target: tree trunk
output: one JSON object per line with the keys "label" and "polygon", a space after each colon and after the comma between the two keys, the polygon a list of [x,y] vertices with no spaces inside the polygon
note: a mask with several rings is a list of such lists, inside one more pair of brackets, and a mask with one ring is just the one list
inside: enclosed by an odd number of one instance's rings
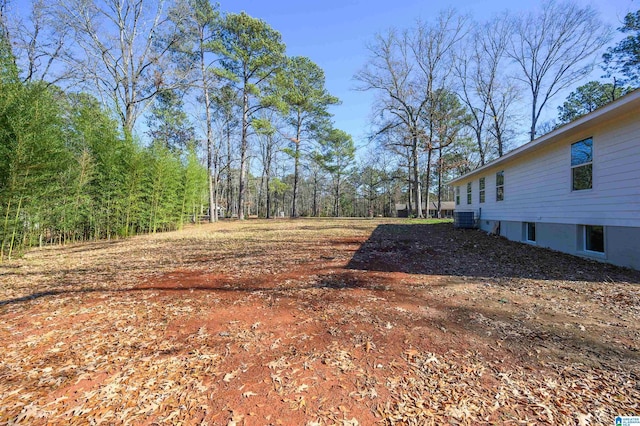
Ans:
{"label": "tree trunk", "polygon": [[266,178],[266,218],[269,219],[271,218],[271,192],[269,187],[270,179],[269,175],[267,175]]}
{"label": "tree trunk", "polygon": [[407,210],[407,215],[411,214],[413,210],[413,185],[411,176],[413,168],[412,163],[412,157],[408,155],[407,160],[408,169],[407,172],[407,178],[409,186],[408,189],[408,202],[406,206]]}
{"label": "tree trunk", "polygon": [[[480,132],[479,129],[475,132],[476,136],[476,140],[478,148],[478,152],[480,156],[480,164],[481,166],[485,165],[486,157],[485,159],[486,154],[483,145],[482,135],[481,130]],[[501,149],[500,143],[499,142],[499,152]]]}
{"label": "tree trunk", "polygon": [[418,142],[417,137],[414,136],[412,142],[412,156],[413,166],[414,188],[416,207],[416,218],[423,218],[422,210],[421,195],[421,189],[419,172],[418,149]]}
{"label": "tree trunk", "polygon": [[499,157],[502,157],[504,155],[504,151],[503,144],[502,135],[501,131],[500,131],[496,133],[497,137],[498,149],[498,153]]}
{"label": "tree trunk", "polygon": [[271,168],[272,156],[272,150],[271,139],[268,140],[269,143],[266,148],[266,164],[264,168],[265,182],[265,187],[264,189],[266,193],[266,213],[265,217],[268,219],[271,218],[271,205],[270,188],[269,188]]}
{"label": "tree trunk", "polygon": [[334,213],[335,217],[339,217],[339,210],[340,190],[340,182],[339,175],[336,180],[335,196],[334,209]]}
{"label": "tree trunk", "polygon": [[532,101],[532,109],[530,135],[530,141],[533,141],[535,139],[536,133],[537,116],[536,112],[537,106],[537,93],[534,92],[534,95]]}
{"label": "tree trunk", "polygon": [[437,213],[437,218],[441,218],[441,209],[442,187],[443,170],[442,151],[441,146],[438,150],[438,190]]}
{"label": "tree trunk", "polygon": [[432,156],[432,148],[428,146],[427,153],[427,161],[426,176],[426,180],[425,184],[426,188],[426,195],[427,193],[426,199],[427,207],[428,209],[429,198],[430,198],[429,194],[430,184],[431,162]]}
{"label": "tree trunk", "polygon": [[204,45],[204,35],[200,34],[199,47],[200,70],[202,81],[202,88],[204,100],[206,123],[207,163],[208,181],[210,222],[214,222],[218,220],[218,215],[216,203],[216,198],[214,194],[213,157],[213,139],[210,108],[211,104],[208,87],[208,82],[206,76],[206,69]]}
{"label": "tree trunk", "polygon": [[245,82],[243,93],[243,107],[242,128],[240,154],[240,170],[239,183],[238,206],[238,217],[241,221],[245,219],[244,207],[246,194],[247,158],[248,140],[247,142],[248,126],[248,99],[249,95],[248,93],[247,82]]}
{"label": "tree trunk", "polygon": [[299,170],[299,142],[296,142],[295,148],[294,169],[294,181],[292,198],[292,202],[291,217],[294,218],[298,216],[297,207],[298,188]]}
{"label": "tree trunk", "polygon": [[294,166],[294,181],[292,203],[291,217],[295,218],[298,216],[297,205],[298,192],[299,172],[300,141],[301,133],[301,122],[299,117],[298,119],[298,123],[296,127],[295,151]]}
{"label": "tree trunk", "polygon": [[[264,191],[265,181],[266,179],[264,170],[263,168],[263,172],[260,178],[260,183],[257,190],[257,213],[260,218],[261,210],[261,209],[263,205],[262,201],[264,197]],[[268,216],[265,212],[264,217]]]}
{"label": "tree trunk", "polygon": [[231,217],[233,213],[233,195],[232,174],[232,170],[231,141],[231,131],[229,123],[227,121],[226,128],[226,135],[227,161],[226,168],[227,172],[226,177],[226,201],[227,199],[226,216]]}
{"label": "tree trunk", "polygon": [[318,174],[314,175],[313,196],[313,216],[315,217],[319,216],[318,209],[317,197],[318,195],[318,177],[317,175]]}

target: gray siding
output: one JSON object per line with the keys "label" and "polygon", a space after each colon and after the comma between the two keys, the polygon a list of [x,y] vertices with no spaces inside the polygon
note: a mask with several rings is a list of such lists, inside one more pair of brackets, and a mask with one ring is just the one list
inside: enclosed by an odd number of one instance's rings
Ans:
{"label": "gray siding", "polygon": [[[608,262],[618,265],[640,269],[640,119],[640,91],[636,91],[632,95],[571,124],[565,128],[515,150],[504,157],[454,181],[460,192],[460,205],[455,206],[457,211],[473,211],[481,215],[479,225],[481,229],[492,233],[500,223],[500,235],[515,241],[525,241],[525,222],[536,222],[536,245],[576,255]],[[572,191],[571,144],[592,137],[593,145],[593,188],[586,190]],[[604,254],[584,251],[584,225],[602,225],[605,231]],[[496,201],[496,174],[504,170],[504,201]],[[485,178],[485,203],[479,203],[479,178]],[[467,203],[467,185],[470,181],[472,189],[472,203]]]}
{"label": "gray siding", "polygon": [[578,245],[577,240],[577,225],[567,224],[545,223],[540,223],[536,225],[537,245],[572,254],[577,254]]}
{"label": "gray siding", "polygon": [[629,267],[640,270],[640,228],[622,227],[606,227],[605,233],[607,252],[607,260],[617,265]]}
{"label": "gray siding", "polygon": [[[640,227],[640,121],[635,114],[627,114],[592,128],[587,128],[558,139],[555,143],[530,150],[526,156],[511,159],[494,166],[490,166],[474,175],[455,183],[460,188],[461,202],[455,209],[462,211],[482,209],[482,218],[493,220],[622,226]],[[571,144],[588,137],[593,137],[593,188],[585,191],[571,191]],[[504,189],[504,201],[496,201],[495,173],[504,169],[505,180]],[[486,179],[485,203],[479,203],[479,180],[482,176]],[[466,183],[472,182],[472,204],[466,204]]]}
{"label": "gray siding", "polygon": [[501,223],[501,235],[511,240],[519,241],[522,240],[522,223],[519,222],[503,221]]}
{"label": "gray siding", "polygon": [[526,222],[482,220],[479,227],[486,232],[492,232],[496,223],[500,222],[500,235],[508,239],[538,246],[578,256],[606,262],[625,267],[640,269],[640,228],[628,227],[605,226],[605,254],[592,253],[584,251],[582,227],[578,225],[553,223],[536,223],[536,243],[526,242],[524,230]]}

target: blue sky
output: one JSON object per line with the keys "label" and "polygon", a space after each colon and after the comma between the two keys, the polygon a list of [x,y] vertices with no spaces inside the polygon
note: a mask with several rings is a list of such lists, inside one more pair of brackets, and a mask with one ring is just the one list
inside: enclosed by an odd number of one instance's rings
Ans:
{"label": "blue sky", "polygon": [[[354,91],[356,83],[352,77],[367,61],[366,43],[377,33],[391,27],[403,28],[412,25],[416,19],[430,20],[442,9],[451,6],[464,13],[468,13],[476,20],[484,20],[507,9],[519,11],[535,8],[540,2],[533,0],[508,1],[504,0],[451,0],[447,1],[419,0],[260,0],[220,0],[220,10],[227,12],[237,12],[244,11],[250,15],[264,20],[281,33],[289,56],[307,56],[325,70],[327,89],[342,100],[342,104],[333,108],[335,126],[352,134],[358,146],[362,146],[369,128],[368,119],[374,94]],[[582,5],[590,5],[599,10],[604,21],[617,28],[626,13],[640,9],[640,0],[575,0]],[[549,118],[555,117],[556,107],[565,97],[558,97],[553,100]]]}

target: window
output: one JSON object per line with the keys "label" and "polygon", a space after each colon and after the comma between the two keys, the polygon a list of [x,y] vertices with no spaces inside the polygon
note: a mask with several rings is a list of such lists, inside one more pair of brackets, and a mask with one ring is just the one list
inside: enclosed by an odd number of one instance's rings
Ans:
{"label": "window", "polygon": [[485,179],[484,177],[479,179],[479,201],[480,203],[484,203],[485,201]]}
{"label": "window", "polygon": [[460,203],[460,188],[458,185],[456,188],[456,205],[459,205]]}
{"label": "window", "polygon": [[595,252],[600,253],[604,253],[604,226],[595,226],[585,225],[584,228],[584,247],[585,251]]}
{"label": "window", "polygon": [[504,199],[504,171],[501,171],[496,173],[496,201],[503,201]]}
{"label": "window", "polygon": [[589,138],[575,143],[571,145],[571,157],[572,179],[572,190],[575,191],[583,190],[592,188],[592,177],[593,173],[592,169],[593,153],[593,145],[592,138]]}
{"label": "window", "polygon": [[536,224],[531,222],[527,222],[526,224],[525,222],[525,230],[526,234],[525,237],[526,241],[531,242],[536,242]]}
{"label": "window", "polygon": [[472,204],[472,185],[470,181],[468,184],[467,182],[467,204]]}

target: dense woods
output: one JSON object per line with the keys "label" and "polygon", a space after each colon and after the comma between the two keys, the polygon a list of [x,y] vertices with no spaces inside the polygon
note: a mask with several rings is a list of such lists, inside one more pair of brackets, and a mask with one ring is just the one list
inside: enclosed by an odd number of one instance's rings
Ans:
{"label": "dense woods", "polygon": [[[122,0],[46,2],[33,0],[28,15],[9,0],[0,0],[0,257],[9,257],[28,246],[117,237],[181,228],[185,223],[222,217],[395,216],[400,203],[417,217],[425,216],[424,205],[454,199],[445,182],[507,152],[517,142],[521,126],[525,126],[530,139],[592,110],[638,86],[638,12],[629,14],[620,30],[626,38],[610,46],[612,32],[601,23],[595,10],[568,2],[547,1],[537,10],[522,15],[507,12],[483,23],[450,9],[424,20],[372,35],[367,62],[354,74],[359,89],[375,94],[369,139],[358,142],[332,122],[332,110],[341,102],[325,88],[324,70],[307,57],[289,57],[280,33],[263,20],[244,13],[226,13],[208,0]],[[563,91],[578,86],[559,109],[558,121],[540,122],[543,110]],[[606,76],[579,87],[598,64]]]}
{"label": "dense woods", "polygon": [[[21,62],[12,53],[10,34],[3,19],[3,30],[0,41],[0,205],[2,216],[0,258],[8,257],[27,246],[127,236],[139,233],[176,229],[201,214],[206,206],[206,169],[201,165],[195,140],[187,137],[184,145],[176,146],[174,131],[168,139],[161,130],[165,125],[149,127],[154,136],[149,144],[144,144],[128,130],[125,113],[120,124],[114,113],[93,94],[81,91],[65,90],[43,78],[35,78],[41,61],[32,60],[28,73],[18,66]],[[152,111],[158,120],[162,121],[160,109]],[[157,102],[166,103],[166,97],[158,97]]]}

